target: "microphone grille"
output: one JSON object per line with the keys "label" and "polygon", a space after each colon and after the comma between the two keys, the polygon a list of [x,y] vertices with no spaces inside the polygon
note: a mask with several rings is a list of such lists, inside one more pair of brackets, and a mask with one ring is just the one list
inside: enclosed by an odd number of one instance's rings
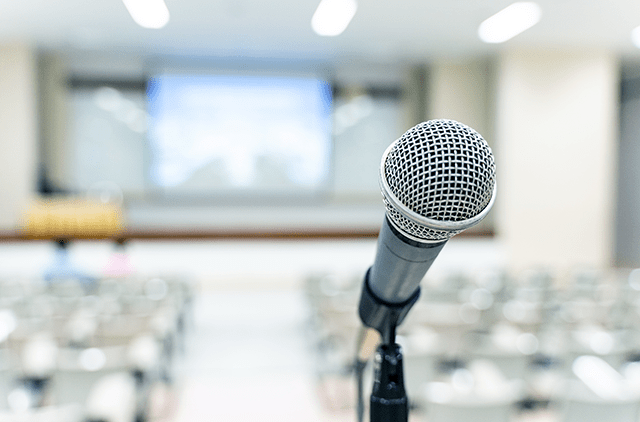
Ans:
{"label": "microphone grille", "polygon": [[469,127],[456,121],[443,119],[424,122],[410,129],[389,147],[383,157],[381,169],[381,182],[383,198],[389,217],[401,231],[418,240],[431,241],[445,240],[478,223],[486,214],[493,203],[495,187],[495,161],[490,147],[480,134]]}

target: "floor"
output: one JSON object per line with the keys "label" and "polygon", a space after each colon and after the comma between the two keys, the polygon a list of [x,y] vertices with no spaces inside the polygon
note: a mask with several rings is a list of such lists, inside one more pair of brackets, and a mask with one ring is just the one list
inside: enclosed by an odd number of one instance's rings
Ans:
{"label": "floor", "polygon": [[314,374],[313,354],[305,332],[307,320],[306,307],[301,293],[293,290],[278,291],[205,293],[198,297],[194,311],[193,327],[185,348],[185,357],[179,366],[175,388],[162,394],[163,419],[168,422],[189,422],[201,420],[239,421],[353,421],[355,417],[351,409],[336,408],[322,399],[317,378]]}
{"label": "floor", "polygon": [[[234,291],[211,292],[199,295],[194,308],[191,332],[185,347],[185,353],[177,368],[177,376],[173,387],[159,389],[154,396],[152,421],[159,422],[227,421],[267,421],[352,422],[356,420],[353,404],[355,400],[352,379],[343,377],[327,378],[319,380],[314,369],[314,353],[309,340],[307,308],[302,293],[296,290],[274,290],[270,291]],[[552,412],[545,411],[516,415],[513,420],[519,422],[555,422],[560,419]],[[424,422],[428,419],[418,412],[412,412],[410,422]]]}

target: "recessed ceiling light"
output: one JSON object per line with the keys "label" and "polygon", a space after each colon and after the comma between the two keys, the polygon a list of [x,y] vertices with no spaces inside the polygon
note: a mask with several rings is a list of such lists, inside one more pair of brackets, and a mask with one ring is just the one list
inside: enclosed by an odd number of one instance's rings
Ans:
{"label": "recessed ceiling light", "polygon": [[342,33],[347,27],[356,13],[357,8],[357,4],[356,0],[321,0],[312,18],[311,24],[313,29],[318,35],[325,36],[336,36]]}
{"label": "recessed ceiling light", "polygon": [[168,8],[167,7],[163,0],[123,0],[124,4],[134,21],[143,28],[156,29],[164,27],[168,22],[170,17]]}
{"label": "recessed ceiling light", "polygon": [[487,43],[501,43],[510,39],[538,23],[541,17],[541,8],[537,3],[531,2],[516,2],[482,22],[478,30],[478,34],[481,40]]}

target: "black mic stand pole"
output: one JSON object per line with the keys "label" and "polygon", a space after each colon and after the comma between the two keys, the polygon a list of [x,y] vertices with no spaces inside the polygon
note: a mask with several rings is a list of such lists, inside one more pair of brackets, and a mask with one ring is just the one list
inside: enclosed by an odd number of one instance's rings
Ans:
{"label": "black mic stand pole", "polygon": [[[369,287],[369,272],[368,270],[363,287],[359,307],[359,315],[364,325],[378,331],[381,336],[381,343],[377,349],[374,359],[374,385],[370,400],[370,422],[407,422],[409,412],[408,399],[404,387],[403,369],[401,348],[396,342],[396,328],[404,319],[410,309],[418,299],[420,294],[419,287],[409,299],[404,302],[397,304],[386,302],[376,296]],[[359,408],[359,418],[362,412]]]}

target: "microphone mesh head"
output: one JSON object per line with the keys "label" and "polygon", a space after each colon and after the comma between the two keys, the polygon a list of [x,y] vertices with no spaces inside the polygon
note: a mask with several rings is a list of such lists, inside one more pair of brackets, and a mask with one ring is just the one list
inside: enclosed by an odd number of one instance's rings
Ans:
{"label": "microphone mesh head", "polygon": [[420,124],[410,129],[385,152],[381,167],[381,179],[382,193],[388,216],[395,226],[410,237],[420,241],[443,241],[478,223],[486,214],[493,203],[495,184],[495,164],[492,152],[486,141],[476,131],[465,125],[452,120],[432,120]]}

